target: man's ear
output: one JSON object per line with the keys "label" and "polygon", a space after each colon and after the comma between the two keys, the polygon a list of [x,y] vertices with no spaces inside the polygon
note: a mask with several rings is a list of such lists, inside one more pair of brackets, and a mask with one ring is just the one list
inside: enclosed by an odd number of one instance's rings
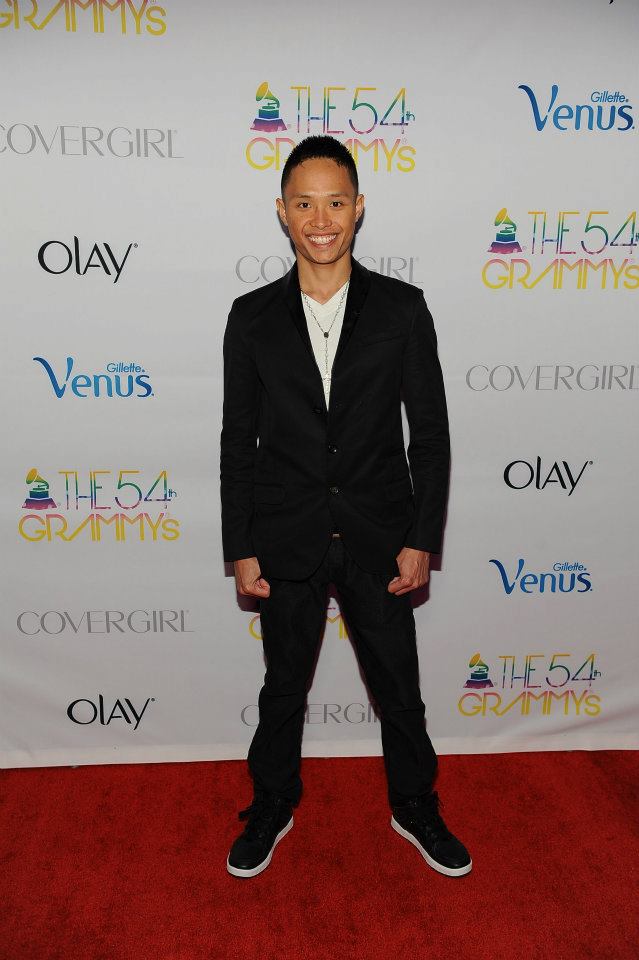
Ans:
{"label": "man's ear", "polygon": [[284,203],[281,198],[276,198],[276,209],[281,221],[284,226],[288,226],[286,217],[286,213]]}

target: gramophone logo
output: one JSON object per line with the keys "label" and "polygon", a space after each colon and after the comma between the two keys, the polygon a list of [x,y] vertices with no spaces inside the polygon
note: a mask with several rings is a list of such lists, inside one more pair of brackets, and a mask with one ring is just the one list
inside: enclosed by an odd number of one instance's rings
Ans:
{"label": "gramophone logo", "polygon": [[256,94],[256,100],[260,105],[256,116],[250,129],[257,130],[267,133],[274,133],[278,131],[287,131],[287,126],[281,118],[279,113],[280,103],[279,99],[270,90],[268,82],[264,81],[257,89]]}
{"label": "gramophone logo", "polygon": [[508,254],[523,251],[516,239],[516,224],[508,217],[507,208],[503,207],[497,214],[494,221],[494,225],[499,228],[494,239],[488,251],[503,254]]}
{"label": "gramophone logo", "polygon": [[489,669],[488,665],[481,659],[480,653],[475,653],[469,661],[470,675],[463,687],[476,689],[481,688],[492,687],[494,683],[488,678]]}
{"label": "gramophone logo", "polygon": [[33,510],[45,510],[51,508],[55,509],[57,506],[55,502],[49,495],[49,483],[39,475],[37,468],[33,468],[27,473],[26,480],[29,491],[22,508]]}

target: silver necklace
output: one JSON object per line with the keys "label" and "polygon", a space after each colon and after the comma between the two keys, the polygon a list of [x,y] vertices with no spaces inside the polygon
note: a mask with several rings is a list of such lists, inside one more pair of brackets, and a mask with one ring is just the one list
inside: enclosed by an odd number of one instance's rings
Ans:
{"label": "silver necklace", "polygon": [[328,339],[330,331],[338,315],[345,297],[347,293],[350,281],[350,277],[346,284],[333,318],[327,330],[324,330],[319,322],[305,293],[302,290],[302,295],[311,315],[322,332],[324,337],[325,349],[325,374],[322,378],[325,384],[325,387],[329,385],[331,380],[331,375],[329,371],[328,360]]}

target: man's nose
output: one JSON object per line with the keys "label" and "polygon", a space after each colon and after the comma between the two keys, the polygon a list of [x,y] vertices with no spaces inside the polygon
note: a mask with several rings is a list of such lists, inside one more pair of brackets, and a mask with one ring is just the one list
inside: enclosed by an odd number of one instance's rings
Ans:
{"label": "man's nose", "polygon": [[323,228],[331,223],[332,220],[330,212],[328,208],[319,207],[314,210],[311,225],[318,228]]}

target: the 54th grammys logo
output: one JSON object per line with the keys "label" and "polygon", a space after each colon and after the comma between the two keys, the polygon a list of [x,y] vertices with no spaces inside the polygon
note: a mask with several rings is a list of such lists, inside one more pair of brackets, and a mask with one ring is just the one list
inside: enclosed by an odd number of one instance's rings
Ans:
{"label": "the 54th grammys logo", "polygon": [[[149,3],[149,0],[139,0],[137,7],[135,0],[89,0],[82,3],[65,0],[4,0],[3,6],[9,8],[0,13],[0,28],[11,27],[17,30],[23,27],[40,32],[53,25],[53,29],[62,27],[66,33],[75,34],[80,33],[109,34],[160,36],[166,32],[165,9],[159,4]],[[105,21],[105,8],[111,16]]]}
{"label": "the 54th grammys logo", "polygon": [[[366,85],[325,85],[302,83],[289,85],[274,84],[277,94],[268,81],[264,79],[256,88],[254,113],[249,128],[255,134],[245,147],[245,156],[249,166],[256,170],[280,170],[297,141],[311,134],[329,135],[341,140],[351,153],[358,166],[370,173],[409,173],[415,168],[417,150],[410,142],[409,135],[415,120],[415,113],[410,107],[406,88],[394,85],[381,87]],[[285,109],[281,104],[286,92]]]}
{"label": "the 54th grammys logo", "polygon": [[94,543],[144,541],[155,543],[176,541],[180,536],[180,521],[170,515],[170,504],[177,494],[169,485],[167,470],[163,470],[149,483],[138,469],[110,470],[89,470],[82,477],[77,469],[59,470],[61,492],[56,499],[52,496],[49,483],[34,466],[26,475],[27,495],[22,505],[23,512],[18,523],[18,531],[21,538],[31,543],[52,542],[70,543],[78,539],[88,540]]}
{"label": "the 54th grammys logo", "polygon": [[561,716],[586,718],[599,715],[601,711],[601,696],[593,690],[593,686],[603,675],[595,664],[596,654],[592,653],[585,657],[564,651],[548,655],[544,653],[523,654],[500,654],[496,659],[502,663],[490,679],[491,668],[478,651],[468,661],[469,674],[463,685],[465,691],[459,699],[457,705],[460,715],[470,718],[483,717],[501,718],[511,711],[523,717]]}

